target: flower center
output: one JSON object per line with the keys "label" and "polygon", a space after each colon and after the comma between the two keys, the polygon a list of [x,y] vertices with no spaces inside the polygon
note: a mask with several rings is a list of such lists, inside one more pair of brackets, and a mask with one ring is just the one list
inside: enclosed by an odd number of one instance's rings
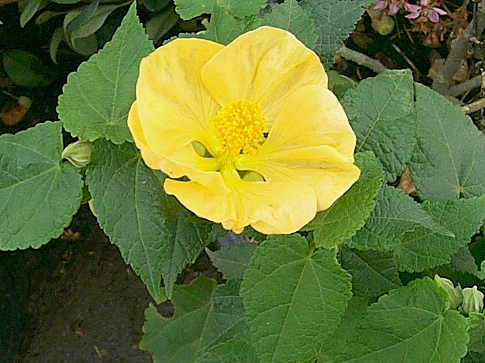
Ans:
{"label": "flower center", "polygon": [[254,153],[261,145],[264,140],[265,119],[261,115],[262,106],[256,102],[240,100],[236,100],[229,103],[220,109],[216,115],[212,118],[212,122],[215,128],[215,134],[222,147],[232,155],[238,155],[242,153]]}

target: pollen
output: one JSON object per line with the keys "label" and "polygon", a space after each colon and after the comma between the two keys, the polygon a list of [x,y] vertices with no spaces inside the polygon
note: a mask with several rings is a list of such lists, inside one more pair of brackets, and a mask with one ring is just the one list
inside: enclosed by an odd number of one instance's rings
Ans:
{"label": "pollen", "polygon": [[213,126],[215,127],[215,134],[221,145],[226,151],[233,155],[246,154],[250,154],[255,152],[260,147],[264,140],[264,131],[266,122],[261,113],[262,107],[259,103],[242,100],[237,100],[229,103],[222,107],[212,119]]}

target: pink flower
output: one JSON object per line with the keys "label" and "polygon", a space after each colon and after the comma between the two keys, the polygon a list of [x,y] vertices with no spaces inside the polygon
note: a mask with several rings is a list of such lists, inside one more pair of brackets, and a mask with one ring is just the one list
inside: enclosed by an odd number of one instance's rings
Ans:
{"label": "pink flower", "polygon": [[390,16],[396,15],[399,11],[402,6],[402,0],[379,0],[373,5],[373,9],[380,11],[383,11],[387,9],[386,13]]}
{"label": "pink flower", "polygon": [[438,7],[434,7],[429,5],[429,0],[422,0],[417,4],[412,4],[406,3],[404,6],[406,11],[411,13],[405,16],[405,17],[409,19],[416,19],[422,16],[426,17],[433,23],[439,23],[439,15],[446,15],[447,13],[446,11]]}

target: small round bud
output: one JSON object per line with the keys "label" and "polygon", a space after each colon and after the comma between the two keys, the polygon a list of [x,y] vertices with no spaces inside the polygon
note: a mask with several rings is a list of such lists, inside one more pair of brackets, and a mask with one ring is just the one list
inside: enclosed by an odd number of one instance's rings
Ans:
{"label": "small round bud", "polygon": [[31,106],[33,101],[32,100],[32,99],[26,96],[20,96],[19,98],[18,96],[17,102],[20,106],[26,110],[28,110]]}
{"label": "small round bud", "polygon": [[443,278],[438,275],[435,275],[434,279],[437,284],[447,292],[449,299],[450,303],[450,307],[453,309],[457,309],[458,307],[462,301],[462,290],[460,286],[455,287],[452,281],[446,278]]}
{"label": "small round bud", "polygon": [[80,140],[70,144],[63,150],[62,154],[62,158],[67,160],[73,165],[78,168],[82,168],[86,166],[90,161],[90,157],[92,150],[92,146],[90,142],[82,140]]}
{"label": "small round bud", "polygon": [[476,288],[478,287],[473,285],[473,288],[464,288],[462,294],[463,292],[463,298],[462,309],[467,315],[473,312],[477,313],[481,313],[484,307],[484,301],[483,303],[484,294]]}
{"label": "small round bud", "polygon": [[384,36],[388,35],[394,30],[395,24],[394,20],[391,17],[384,13],[382,13],[382,15],[380,19],[373,19],[371,24],[374,30],[381,35]]}

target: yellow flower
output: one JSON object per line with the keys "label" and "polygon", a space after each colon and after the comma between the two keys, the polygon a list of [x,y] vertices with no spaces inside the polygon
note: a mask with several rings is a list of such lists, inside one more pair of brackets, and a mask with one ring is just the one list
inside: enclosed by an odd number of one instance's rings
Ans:
{"label": "yellow flower", "polygon": [[269,27],[263,27],[242,35],[226,46],[202,39],[177,39],[160,48],[142,60],[136,92],[137,99],[132,105],[128,120],[130,130],[146,164],[151,168],[163,171],[168,176],[163,183],[166,193],[173,195],[186,207],[200,217],[222,224],[224,228],[239,233],[248,225],[265,234],[285,234],[297,231],[315,217],[316,212],[327,209],[358,179],[360,171],[353,163],[355,136],[337,99],[327,88],[327,76],[317,55],[307,48],[287,31]]}

